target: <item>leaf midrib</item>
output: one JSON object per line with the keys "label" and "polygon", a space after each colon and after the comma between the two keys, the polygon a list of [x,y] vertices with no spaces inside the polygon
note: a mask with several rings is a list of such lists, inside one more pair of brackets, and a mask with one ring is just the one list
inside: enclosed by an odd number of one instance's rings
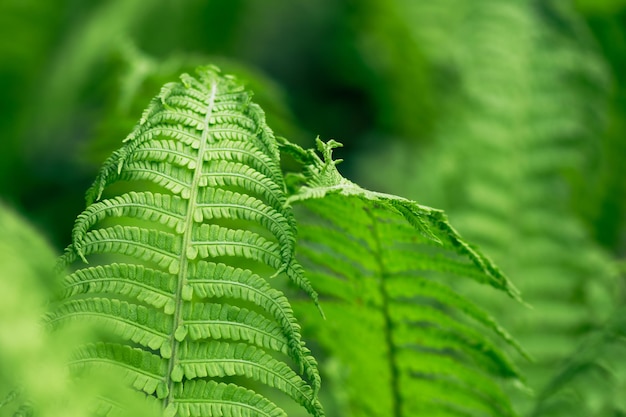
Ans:
{"label": "leaf midrib", "polygon": [[204,160],[204,154],[207,147],[209,137],[209,121],[213,111],[217,90],[217,81],[214,81],[211,86],[211,90],[207,105],[207,109],[203,124],[202,135],[197,153],[196,164],[192,181],[190,188],[190,193],[185,221],[185,225],[180,256],[180,267],[178,275],[178,283],[175,296],[175,308],[172,334],[170,335],[171,355],[165,377],[167,381],[168,389],[168,396],[163,403],[164,410],[173,400],[173,386],[174,382],[171,377],[172,372],[176,364],[179,344],[175,337],[176,330],[182,323],[182,312],[183,308],[182,295],[183,290],[187,282],[187,274],[189,262],[187,258],[187,249],[191,244],[192,240],[195,208],[198,195]]}
{"label": "leaf midrib", "polygon": [[384,318],[385,327],[384,332],[385,342],[388,349],[388,364],[390,373],[393,417],[402,417],[402,410],[398,367],[396,361],[396,349],[393,341],[392,322],[389,309],[391,298],[386,289],[385,279],[389,276],[382,257],[383,245],[386,243],[381,240],[380,232],[377,226],[377,219],[370,209],[363,207],[371,221],[371,234],[374,244],[372,251],[378,269],[377,274],[379,278],[379,289],[382,299],[382,304],[379,309]]}

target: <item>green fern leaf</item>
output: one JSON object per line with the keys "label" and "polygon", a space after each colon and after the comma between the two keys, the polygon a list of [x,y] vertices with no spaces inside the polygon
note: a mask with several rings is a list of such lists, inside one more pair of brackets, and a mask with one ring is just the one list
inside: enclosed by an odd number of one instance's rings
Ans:
{"label": "green fern leaf", "polygon": [[[383,32],[385,25],[405,26],[416,43],[412,52],[402,50],[403,55],[420,55],[428,59],[428,68],[442,69],[451,83],[432,85],[441,111],[433,126],[428,152],[420,152],[416,147],[397,144],[395,148],[386,141],[358,171],[360,179],[376,185],[372,171],[380,178],[396,178],[383,188],[390,192],[423,198],[430,204],[445,208],[465,237],[479,244],[512,276],[533,309],[512,312],[507,302],[489,294],[478,294],[481,305],[497,317],[531,353],[536,360],[523,366],[531,389],[541,392],[558,370],[560,362],[571,355],[586,333],[603,325],[618,300],[614,267],[610,258],[591,239],[569,207],[577,198],[566,178],[577,178],[589,187],[598,188],[593,174],[603,122],[607,96],[608,74],[585,24],[569,2],[547,1],[543,2],[484,0],[470,3],[462,0],[446,0],[435,2],[400,1],[389,5],[397,19],[389,22],[373,14]],[[516,409],[525,416],[532,412],[536,399],[518,390],[512,392]],[[420,131],[404,132],[404,137],[417,137]],[[416,78],[420,73],[412,72],[399,79]],[[389,103],[392,112],[399,114],[398,104]],[[401,56],[393,67],[404,65],[406,59]],[[385,170],[372,169],[373,163]],[[602,412],[588,416],[610,414]]]}
{"label": "green fern leaf", "polygon": [[450,225],[443,213],[401,198],[365,190],[340,176],[331,157],[331,149],[339,145],[335,142],[323,143],[318,140],[318,147],[324,158],[284,141],[282,146],[304,165],[304,185],[295,189],[288,202],[300,205],[298,255],[325,300],[328,323],[321,326],[306,305],[299,306],[304,312],[304,321],[316,331],[319,343],[345,367],[347,375],[344,382],[349,399],[347,415],[363,416],[515,416],[509,401],[499,385],[500,380],[520,381],[521,377],[501,346],[507,344],[523,354],[523,350],[489,315],[453,289],[458,281],[473,281],[479,284],[487,284],[519,301],[518,291],[491,261],[463,240]]}
{"label": "green fern leaf", "polygon": [[[59,263],[74,268],[65,280],[65,299],[47,319],[55,327],[75,322],[91,322],[113,334],[115,341],[86,346],[77,352],[73,369],[121,368],[132,386],[161,400],[170,415],[203,415],[207,412],[228,416],[285,415],[281,409],[255,391],[259,383],[289,396],[314,416],[325,415],[316,395],[321,385],[316,362],[301,340],[300,329],[287,299],[265,280],[283,273],[317,302],[317,296],[295,259],[294,217],[287,203],[277,144],[260,108],[250,101],[250,94],[231,77],[220,75],[216,68],[199,68],[197,78],[183,74],[180,83],[168,83],[152,101],[120,149],[107,160],[87,195],[88,207],[76,220],[71,243]],[[109,186],[123,181],[135,186],[135,190],[110,196]],[[74,263],[79,259],[97,263],[93,267]],[[241,386],[226,384],[228,377]]]}

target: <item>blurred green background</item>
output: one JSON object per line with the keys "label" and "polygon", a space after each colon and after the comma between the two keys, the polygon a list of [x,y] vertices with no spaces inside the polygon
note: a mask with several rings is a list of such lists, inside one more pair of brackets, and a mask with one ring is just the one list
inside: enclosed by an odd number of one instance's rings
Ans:
{"label": "blurred green background", "polygon": [[[493,257],[520,289],[533,310],[520,312],[480,294],[476,295],[537,359],[533,364],[522,363],[535,396],[514,389],[515,406],[524,415],[626,416],[626,358],[610,347],[624,342],[624,327],[620,325],[626,234],[626,78],[626,0],[439,0],[430,2],[411,0],[89,0],[2,0],[0,12],[0,198],[31,220],[59,252],[69,243],[72,222],[84,206],[83,194],[103,160],[118,147],[162,84],[201,64],[215,64],[247,81],[276,134],[310,147],[315,137],[338,140],[346,146],[335,154],[346,161],[339,167],[346,177],[368,188],[398,194],[444,210],[462,235]],[[581,352],[589,365],[601,358],[611,384],[560,384],[564,372],[570,381],[591,378],[577,361]]]}

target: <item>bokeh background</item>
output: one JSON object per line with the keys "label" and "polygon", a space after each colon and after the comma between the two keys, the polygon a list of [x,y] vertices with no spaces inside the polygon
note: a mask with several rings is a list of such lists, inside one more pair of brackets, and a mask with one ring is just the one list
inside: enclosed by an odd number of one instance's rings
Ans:
{"label": "bokeh background", "polygon": [[[626,251],[626,62],[626,0],[316,0],[56,0],[2,0],[0,8],[0,198],[32,222],[60,253],[69,242],[72,221],[84,207],[83,195],[104,159],[118,146],[162,84],[199,65],[214,64],[248,82],[276,134],[310,147],[316,137],[338,140],[346,145],[335,154],[346,161],[338,167],[347,178],[373,190],[398,194],[444,210],[461,234],[489,254],[518,286],[533,309],[516,309],[485,296],[481,301],[536,359],[534,363],[518,360],[528,377],[527,389],[511,389],[515,407],[523,415],[626,416],[626,361],[623,280]],[[329,416],[350,416],[349,409],[330,406]],[[341,386],[334,385],[335,404],[341,404]]]}

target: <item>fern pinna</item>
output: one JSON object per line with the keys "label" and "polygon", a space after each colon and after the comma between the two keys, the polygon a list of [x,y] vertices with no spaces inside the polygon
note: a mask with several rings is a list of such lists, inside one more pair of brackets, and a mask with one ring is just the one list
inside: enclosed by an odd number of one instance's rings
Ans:
{"label": "fern pinna", "polygon": [[282,147],[304,165],[303,174],[291,177],[295,182],[289,201],[297,208],[298,232],[297,255],[324,300],[324,309],[329,319],[321,323],[314,311],[304,303],[298,305],[297,312],[302,311],[305,327],[339,366],[336,389],[342,392],[344,407],[338,415],[378,417],[451,416],[486,416],[499,417],[516,415],[500,386],[501,381],[520,382],[521,376],[500,345],[509,345],[523,354],[522,350],[488,313],[455,290],[459,281],[471,281],[488,285],[519,301],[518,291],[491,261],[462,239],[450,225],[442,212],[400,197],[368,191],[343,178],[336,169],[330,153],[339,143],[317,143],[323,159],[315,153],[284,141]]}
{"label": "fern pinna", "polygon": [[[161,400],[168,416],[286,416],[285,412],[275,404],[283,392],[314,416],[325,415],[317,398],[320,382],[316,362],[302,341],[299,328],[287,299],[265,279],[284,273],[317,302],[317,297],[294,259],[294,219],[286,204],[285,186],[279,163],[278,146],[260,108],[251,101],[251,95],[233,77],[220,75],[216,68],[199,68],[197,77],[182,74],[181,82],[166,84],[152,101],[123,145],[108,159],[87,194],[88,207],[76,220],[71,242],[60,262],[67,267],[79,260],[91,259],[94,264],[77,264],[65,279],[66,297],[49,319],[53,326],[76,321],[91,321],[110,329],[115,336],[101,343],[82,346],[77,352],[72,366],[77,371],[110,367],[123,368],[131,385]],[[101,200],[104,191],[114,182],[132,186],[134,190]]]}

